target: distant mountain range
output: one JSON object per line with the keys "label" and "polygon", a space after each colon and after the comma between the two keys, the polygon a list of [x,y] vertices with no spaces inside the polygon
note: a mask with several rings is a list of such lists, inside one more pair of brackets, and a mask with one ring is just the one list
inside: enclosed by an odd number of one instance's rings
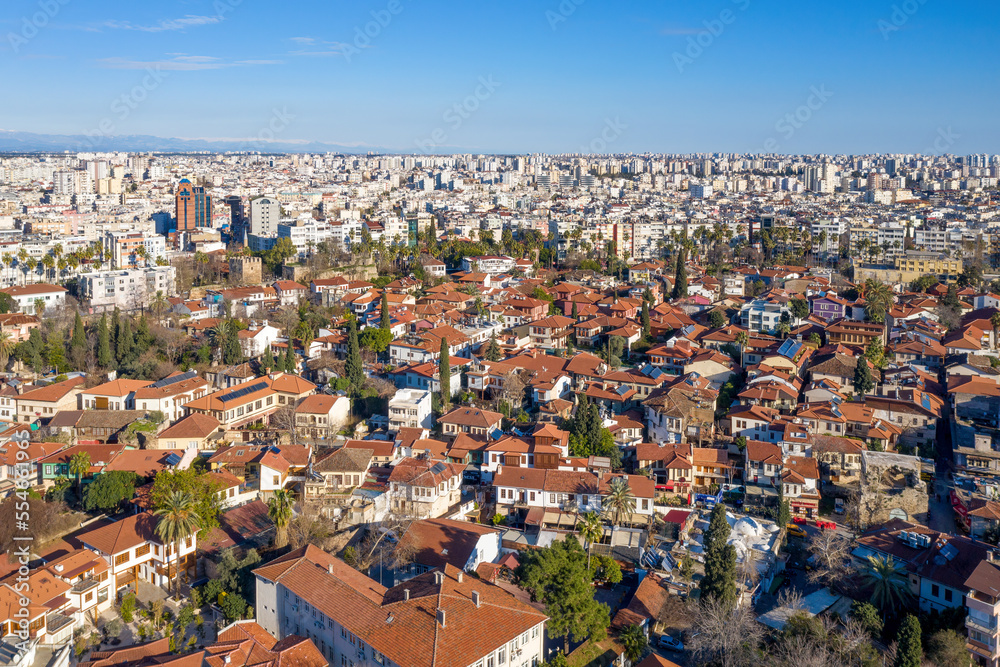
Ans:
{"label": "distant mountain range", "polygon": [[[166,138],[147,135],[96,136],[42,134],[27,132],[0,130],[0,152],[10,153],[25,152],[59,152],[63,151],[86,152],[92,151],[163,152],[177,153],[196,152],[241,152],[282,153],[328,153],[362,154],[370,152],[389,154],[410,154],[419,152],[416,148],[412,150],[402,150],[371,146],[348,146],[318,142],[299,143],[291,142],[264,142],[249,140],[213,140]],[[468,148],[437,146],[434,154],[470,153]]]}

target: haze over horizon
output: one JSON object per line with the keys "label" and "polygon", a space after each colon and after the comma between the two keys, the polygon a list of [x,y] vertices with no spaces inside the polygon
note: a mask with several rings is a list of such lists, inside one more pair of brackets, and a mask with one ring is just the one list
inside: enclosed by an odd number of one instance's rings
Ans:
{"label": "haze over horizon", "polygon": [[216,140],[223,138],[288,143],[316,142],[398,152],[471,152],[854,153],[1000,152],[1000,132],[990,112],[997,101],[996,70],[973,65],[991,59],[1000,17],[997,6],[969,2],[968,10],[922,1],[802,5],[794,11],[752,0],[669,4],[588,0],[472,6],[439,2],[412,5],[402,0],[365,2],[342,6],[284,4],[279,10],[254,0],[202,0],[102,8],[61,0],[45,2],[8,2],[0,26],[0,55],[9,89],[18,93],[0,123],[8,131],[60,135],[149,136]]}

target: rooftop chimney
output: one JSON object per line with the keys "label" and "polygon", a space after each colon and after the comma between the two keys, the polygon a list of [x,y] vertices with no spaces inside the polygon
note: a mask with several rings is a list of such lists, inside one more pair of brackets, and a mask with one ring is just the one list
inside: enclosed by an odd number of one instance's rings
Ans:
{"label": "rooftop chimney", "polygon": [[446,621],[445,610],[441,609],[437,609],[437,621],[440,623],[441,627],[446,627]]}
{"label": "rooftop chimney", "polygon": [[334,568],[332,564],[329,564],[328,567],[328,572],[329,574],[333,574],[334,572]]}
{"label": "rooftop chimney", "polygon": [[478,591],[472,591],[472,600],[476,607],[479,608],[480,606],[481,598],[480,600],[480,595]]}
{"label": "rooftop chimney", "polygon": [[435,571],[435,583],[439,585],[443,583],[443,578],[444,576],[442,571],[438,570],[439,571]]}
{"label": "rooftop chimney", "polygon": [[410,598],[410,589],[406,588],[407,589],[403,589],[403,597],[404,601],[408,601]]}

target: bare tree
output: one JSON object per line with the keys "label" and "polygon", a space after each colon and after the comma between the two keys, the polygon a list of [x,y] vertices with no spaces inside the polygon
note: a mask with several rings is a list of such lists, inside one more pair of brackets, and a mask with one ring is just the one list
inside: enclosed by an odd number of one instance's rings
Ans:
{"label": "bare tree", "polygon": [[795,611],[803,609],[803,598],[800,592],[796,589],[789,587],[782,590],[779,594],[777,600],[777,608],[786,608],[790,610]]}
{"label": "bare tree", "polygon": [[289,433],[290,443],[294,445],[300,444],[296,424],[296,419],[295,406],[292,404],[287,404],[278,410],[270,415],[269,424],[275,430]]}
{"label": "bare tree", "polygon": [[824,530],[810,541],[809,550],[815,567],[808,575],[810,581],[823,583],[832,587],[840,583],[849,573],[849,564],[850,544],[848,539],[841,533],[831,530]]}
{"label": "bare tree", "polygon": [[693,624],[693,631],[697,633],[691,642],[697,664],[714,663],[726,667],[738,667],[754,664],[763,634],[762,626],[757,622],[753,611],[748,605],[734,606],[719,599],[709,599],[701,602],[696,609]]}
{"label": "bare tree", "polygon": [[512,412],[512,416],[521,409],[528,378],[525,370],[522,369],[518,370],[512,370],[506,373],[503,378],[503,384],[500,390],[496,396],[497,402],[506,402]]}
{"label": "bare tree", "polygon": [[748,583],[750,588],[759,578],[759,571],[757,565],[759,558],[758,552],[755,549],[749,548],[744,551],[743,559],[739,566],[739,576],[741,580]]}
{"label": "bare tree", "polygon": [[771,649],[771,659],[767,664],[774,665],[778,667],[838,667],[842,664],[840,658],[833,653],[826,644],[818,641],[813,637],[802,635],[785,636]]}

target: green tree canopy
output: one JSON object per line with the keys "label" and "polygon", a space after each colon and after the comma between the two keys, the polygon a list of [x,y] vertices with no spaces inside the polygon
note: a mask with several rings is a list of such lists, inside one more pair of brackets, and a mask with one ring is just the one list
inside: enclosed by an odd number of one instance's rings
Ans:
{"label": "green tree canopy", "polygon": [[874,388],[874,383],[869,366],[865,357],[862,357],[857,360],[853,381],[853,387],[856,395],[862,397],[871,392]]}
{"label": "green tree canopy", "polygon": [[154,508],[164,507],[174,492],[184,492],[191,495],[198,519],[199,534],[202,538],[211,530],[219,525],[218,518],[220,510],[220,503],[217,494],[220,489],[219,483],[214,481],[206,474],[194,468],[183,470],[165,470],[158,473],[154,480],[151,496],[151,501]]}
{"label": "green tree canopy", "polygon": [[351,382],[352,390],[357,394],[364,381],[363,363],[361,359],[356,323],[352,319],[349,323],[348,338],[348,349],[345,363],[347,378]]}
{"label": "green tree canopy", "polygon": [[386,328],[380,328],[368,327],[360,334],[360,344],[364,349],[368,349],[378,354],[383,353],[392,342],[393,338],[391,331]]}
{"label": "green tree canopy", "polygon": [[93,482],[87,487],[84,498],[84,508],[88,510],[111,511],[117,509],[126,501],[132,498],[135,494],[135,487],[138,477],[134,472],[126,471],[110,471],[97,476]]}
{"label": "green tree canopy", "polygon": [[594,599],[591,573],[586,566],[587,554],[574,536],[569,536],[566,540],[554,542],[550,547],[524,552],[521,563],[516,571],[520,586],[530,594],[533,600],[544,604],[549,618],[547,629],[551,636],[564,638],[564,645],[568,648],[570,637],[574,641],[592,640],[596,642],[604,639],[610,622],[609,608]]}
{"label": "green tree canopy", "polygon": [[892,667],[921,667],[923,656],[921,640],[921,627],[917,617],[908,614],[904,619],[897,634],[897,645],[896,657]]}

